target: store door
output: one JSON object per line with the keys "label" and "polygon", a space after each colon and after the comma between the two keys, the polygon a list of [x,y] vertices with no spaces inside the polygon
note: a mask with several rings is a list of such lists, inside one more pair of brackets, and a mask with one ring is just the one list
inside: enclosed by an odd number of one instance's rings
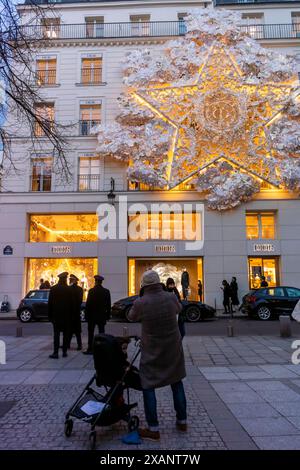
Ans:
{"label": "store door", "polygon": [[261,282],[263,275],[267,282],[269,287],[273,287],[278,286],[280,282],[279,277],[279,257],[249,257],[248,260],[249,284],[250,289],[255,289],[260,287]]}

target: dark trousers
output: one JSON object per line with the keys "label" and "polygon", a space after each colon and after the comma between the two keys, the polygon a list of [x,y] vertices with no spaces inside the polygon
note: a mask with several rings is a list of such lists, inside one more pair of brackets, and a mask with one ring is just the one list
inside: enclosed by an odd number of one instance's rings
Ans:
{"label": "dark trousers", "polygon": [[77,344],[78,347],[82,347],[82,343],[81,332],[77,331],[76,331],[72,333],[71,332],[69,339],[68,347],[69,349],[71,345],[71,341],[73,337],[74,334],[76,336]]}
{"label": "dark trousers", "polygon": [[94,321],[88,321],[88,350],[92,350],[94,335],[94,331],[97,324],[99,333],[105,333],[105,324],[101,323],[97,323]]}
{"label": "dark trousers", "polygon": [[60,336],[61,331],[63,334],[63,352],[67,352],[69,340],[69,335],[67,329],[62,329],[62,327],[58,327],[57,325],[53,325],[53,333],[54,349],[54,353],[57,354],[59,350]]}
{"label": "dark trousers", "polygon": [[[158,430],[159,424],[157,414],[157,404],[156,400],[155,389],[147,389],[143,390],[143,394],[145,414],[146,419],[149,429],[154,431]],[[175,408],[177,421],[179,423],[185,423],[187,418],[186,406],[186,400],[184,388],[182,381],[180,381],[171,385],[173,396],[174,410]]]}

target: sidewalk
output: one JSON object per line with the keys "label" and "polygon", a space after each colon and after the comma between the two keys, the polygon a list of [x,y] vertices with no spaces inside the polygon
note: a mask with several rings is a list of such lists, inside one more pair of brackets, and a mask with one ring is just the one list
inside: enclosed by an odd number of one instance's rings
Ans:
{"label": "sidewalk", "polygon": [[[184,339],[187,370],[185,386],[188,401],[189,429],[185,435],[175,430],[172,400],[169,388],[158,390],[158,403],[161,428],[161,443],[146,442],[139,446],[125,446],[120,439],[127,431],[125,423],[97,429],[97,449],[203,449],[300,449],[300,366],[291,365],[291,340],[264,336],[245,336],[236,338],[191,336]],[[72,349],[67,359],[52,360],[48,359],[52,344],[50,337],[33,336],[24,338],[6,337],[8,360],[7,365],[0,365],[0,449],[89,449],[89,426],[85,423],[75,422],[72,437],[66,438],[63,431],[64,417],[67,410],[94,372],[92,358]],[[144,425],[141,394],[133,391],[132,400],[138,402],[137,412]]]}

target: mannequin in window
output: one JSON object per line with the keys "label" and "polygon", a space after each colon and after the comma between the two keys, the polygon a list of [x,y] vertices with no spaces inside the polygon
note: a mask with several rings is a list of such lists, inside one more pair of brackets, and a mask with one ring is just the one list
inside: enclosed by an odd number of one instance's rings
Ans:
{"label": "mannequin in window", "polygon": [[186,268],[184,266],[181,277],[181,282],[183,299],[186,300],[187,300],[188,295],[189,283],[189,274]]}

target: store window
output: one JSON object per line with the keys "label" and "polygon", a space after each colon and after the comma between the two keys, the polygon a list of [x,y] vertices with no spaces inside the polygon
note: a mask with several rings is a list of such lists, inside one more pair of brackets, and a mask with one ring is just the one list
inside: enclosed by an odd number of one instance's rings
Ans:
{"label": "store window", "polygon": [[128,220],[128,240],[137,242],[153,240],[202,240],[201,225],[201,213],[149,213],[145,214],[139,213],[134,215],[129,215]]}
{"label": "store window", "polygon": [[297,12],[292,12],[291,15],[292,24],[293,32],[295,37],[300,37],[300,13],[299,11]]}
{"label": "store window", "polygon": [[52,163],[53,161],[51,157],[33,157],[31,160],[31,174],[30,191],[51,191],[52,177]]}
{"label": "store window", "polygon": [[279,284],[279,261],[277,257],[272,258],[266,257],[252,257],[248,259],[249,269],[249,287],[252,289],[260,288],[262,279],[263,275],[267,282],[269,287],[273,287]]}
{"label": "store window", "polygon": [[56,72],[57,62],[56,58],[47,58],[43,59],[37,59],[36,64],[36,76],[37,84],[41,86],[51,85],[55,85],[56,83]]}
{"label": "store window", "polygon": [[57,242],[61,243],[70,242],[93,242],[98,240],[97,224],[98,220],[96,214],[55,214],[35,215],[31,214],[29,217],[29,225],[30,229],[29,240],[31,242]]}
{"label": "store window", "polygon": [[247,212],[246,215],[246,231],[247,239],[251,240],[254,239],[275,239],[275,235],[276,231],[275,229],[276,221],[276,214],[273,212]]}
{"label": "store window", "polygon": [[80,135],[86,136],[90,135],[93,128],[101,123],[101,102],[96,104],[80,104],[80,124],[79,131]]}
{"label": "store window", "polygon": [[92,157],[84,156],[79,158],[79,163],[78,186],[79,191],[100,191],[100,157]]}
{"label": "store window", "polygon": [[85,85],[100,84],[102,81],[102,57],[89,57],[85,58],[82,58],[81,65],[81,83]]}
{"label": "store window", "polygon": [[29,258],[27,264],[27,291],[39,288],[40,283],[40,279],[47,280],[52,287],[58,280],[57,275],[60,273],[65,271],[76,275],[79,279],[79,285],[84,289],[84,299],[86,299],[88,289],[94,286],[94,281],[93,276],[98,273],[98,262],[97,258],[38,258]]}
{"label": "store window", "polygon": [[[36,120],[34,128],[35,136],[38,137],[43,137],[46,135],[45,131],[45,127],[50,129],[51,130],[53,126],[54,122],[54,103],[36,103],[34,107],[35,107],[35,113],[38,120]],[[43,122],[44,127],[41,126],[41,122]]]}
{"label": "store window", "polygon": [[140,290],[141,280],[143,273],[147,270],[151,269],[156,271],[159,275],[161,282],[165,284],[169,277],[173,278],[176,286],[182,298],[182,288],[181,281],[183,272],[187,271],[189,275],[188,300],[199,300],[198,289],[198,281],[200,280],[203,287],[203,258],[151,258],[146,258],[142,259],[136,258],[130,258],[128,261],[128,288],[130,296],[138,294]]}

